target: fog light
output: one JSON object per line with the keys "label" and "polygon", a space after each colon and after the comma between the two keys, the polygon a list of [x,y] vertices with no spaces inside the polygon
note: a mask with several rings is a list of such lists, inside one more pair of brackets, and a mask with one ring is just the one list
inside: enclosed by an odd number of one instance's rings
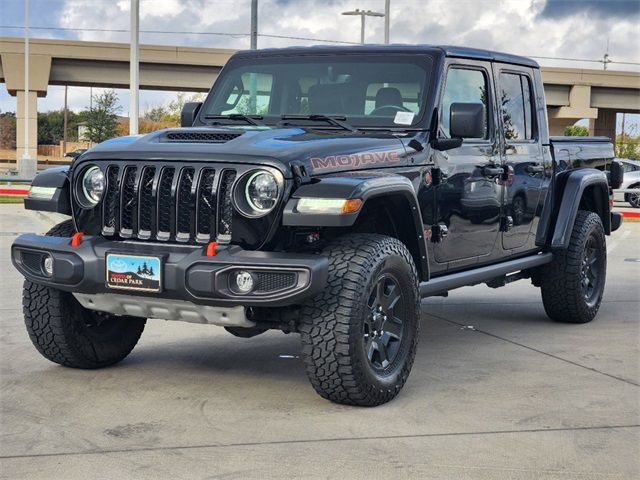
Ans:
{"label": "fog light", "polygon": [[43,270],[46,275],[50,277],[53,275],[53,260],[51,256],[47,255],[44,259],[42,264]]}
{"label": "fog light", "polygon": [[252,291],[254,287],[254,280],[253,276],[250,272],[246,271],[238,271],[235,275],[235,282],[238,293],[246,294]]}

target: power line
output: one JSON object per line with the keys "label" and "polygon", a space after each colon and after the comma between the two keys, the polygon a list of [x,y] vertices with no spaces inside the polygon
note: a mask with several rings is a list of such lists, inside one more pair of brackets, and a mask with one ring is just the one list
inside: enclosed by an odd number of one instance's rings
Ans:
{"label": "power line", "polygon": [[[559,60],[568,61],[575,61],[597,63],[603,63],[603,60],[585,59],[562,57],[535,56],[528,55],[530,58],[539,59]],[[607,63],[613,63],[629,65],[640,65],[640,62],[632,62],[618,61],[608,60]]]}
{"label": "power line", "polygon": [[[140,33],[157,34],[169,34],[200,35],[228,36],[235,38],[250,37],[249,33],[212,32],[181,31],[140,30]],[[90,28],[54,27],[35,27],[31,26],[30,29],[35,30],[65,31],[84,32],[96,32],[119,33],[129,33],[129,29],[112,29]],[[323,39],[308,37],[290,36],[270,34],[260,34],[259,32],[258,36],[271,38],[288,39],[327,42],[345,44],[356,44],[356,42]],[[0,28],[15,29],[22,29],[22,26],[6,26],[0,25]]]}
{"label": "power line", "polygon": [[[234,38],[239,38],[250,37],[249,33],[211,32],[183,31],[140,30],[140,33],[157,34],[201,35],[222,36],[226,36]],[[89,28],[57,27],[36,27],[30,26],[31,30],[65,31],[84,32],[129,33],[129,29],[111,29]],[[258,33],[258,36],[268,38],[310,41],[354,45],[359,44],[356,42],[324,39],[309,37],[268,34]],[[531,58],[537,59],[597,63],[602,63],[602,60],[564,57],[525,55]],[[617,61],[613,60],[610,63],[625,65],[639,66],[640,62]],[[23,29],[23,26],[14,26],[0,25],[0,29]]]}

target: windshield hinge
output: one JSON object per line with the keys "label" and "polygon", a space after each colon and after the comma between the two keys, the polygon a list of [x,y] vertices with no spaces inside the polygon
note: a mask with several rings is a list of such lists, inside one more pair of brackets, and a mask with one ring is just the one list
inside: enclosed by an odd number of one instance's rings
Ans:
{"label": "windshield hinge", "polygon": [[292,162],[291,167],[295,182],[297,187],[304,184],[311,183],[311,179],[308,174],[304,165],[300,162]]}

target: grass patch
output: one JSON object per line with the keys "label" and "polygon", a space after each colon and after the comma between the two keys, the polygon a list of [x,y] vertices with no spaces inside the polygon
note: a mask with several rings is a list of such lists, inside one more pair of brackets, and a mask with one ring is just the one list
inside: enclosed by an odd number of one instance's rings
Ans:
{"label": "grass patch", "polygon": [[0,204],[22,204],[23,202],[24,197],[17,195],[0,195]]}

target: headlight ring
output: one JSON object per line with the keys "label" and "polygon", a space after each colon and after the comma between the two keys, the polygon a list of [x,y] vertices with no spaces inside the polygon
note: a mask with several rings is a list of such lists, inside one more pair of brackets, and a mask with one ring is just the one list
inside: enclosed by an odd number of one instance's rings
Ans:
{"label": "headlight ring", "polygon": [[270,213],[276,206],[281,195],[283,182],[281,178],[269,171],[260,169],[248,172],[239,179],[235,186],[234,195],[234,201],[236,209],[245,216],[251,218],[255,218],[262,217]]}
{"label": "headlight ring", "polygon": [[102,200],[106,186],[106,182],[104,174],[98,166],[93,165],[85,169],[78,181],[77,197],[80,204],[85,208],[93,208]]}

